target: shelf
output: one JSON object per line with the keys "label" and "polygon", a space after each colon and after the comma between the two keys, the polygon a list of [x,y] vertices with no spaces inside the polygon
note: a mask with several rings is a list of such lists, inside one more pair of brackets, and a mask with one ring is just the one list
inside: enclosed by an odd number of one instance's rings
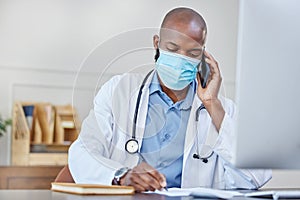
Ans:
{"label": "shelf", "polygon": [[[53,105],[49,103],[43,103],[39,102],[35,103],[29,102],[15,102],[13,110],[12,141],[12,165],[24,166],[41,165],[63,165],[67,164],[67,155],[69,147],[73,141],[78,137],[80,125],[74,122],[78,122],[75,109],[70,105]],[[31,112],[30,121],[32,121],[32,127],[29,127],[28,118],[28,112],[26,118],[24,110],[24,106],[31,107]]]}
{"label": "shelf", "polygon": [[30,152],[33,153],[67,153],[71,142],[68,142],[69,144],[37,144],[30,144]]}

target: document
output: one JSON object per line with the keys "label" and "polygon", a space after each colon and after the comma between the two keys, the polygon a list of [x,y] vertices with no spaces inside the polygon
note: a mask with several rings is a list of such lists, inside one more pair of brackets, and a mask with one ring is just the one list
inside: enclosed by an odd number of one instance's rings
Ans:
{"label": "document", "polygon": [[244,196],[244,194],[237,191],[225,190],[220,190],[216,189],[206,188],[196,187],[198,188],[169,188],[168,191],[164,190],[160,191],[158,190],[153,193],[155,193],[163,195],[172,196],[191,196],[205,198],[216,198],[227,199],[231,198],[235,196]]}
{"label": "document", "polygon": [[196,187],[198,188],[169,188],[167,192],[166,190],[158,191],[158,190],[153,193],[155,193],[163,195],[172,196],[192,196],[202,198],[213,198],[228,199],[239,196],[250,197],[259,197],[270,198],[276,200],[281,198],[298,199],[300,198],[300,190],[260,190],[256,191],[250,190],[251,191],[243,190],[239,191],[229,190],[224,190]]}
{"label": "document", "polygon": [[280,198],[297,199],[299,199],[300,197],[300,189],[292,189],[290,190],[263,190],[254,192],[246,193],[245,196],[248,197],[257,197],[274,198],[272,199],[276,200]]}
{"label": "document", "polygon": [[130,186],[105,185],[91,184],[86,184],[66,183],[62,183],[54,182],[50,184],[52,185],[51,190],[59,192],[63,192],[75,194],[102,194],[109,195],[130,194],[134,194],[134,188]]}

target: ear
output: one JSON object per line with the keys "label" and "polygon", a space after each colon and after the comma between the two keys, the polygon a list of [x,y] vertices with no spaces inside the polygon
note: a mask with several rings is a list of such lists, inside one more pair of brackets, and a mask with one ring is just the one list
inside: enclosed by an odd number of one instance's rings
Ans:
{"label": "ear", "polygon": [[155,49],[158,49],[159,47],[159,36],[158,35],[154,35],[153,38],[153,45]]}

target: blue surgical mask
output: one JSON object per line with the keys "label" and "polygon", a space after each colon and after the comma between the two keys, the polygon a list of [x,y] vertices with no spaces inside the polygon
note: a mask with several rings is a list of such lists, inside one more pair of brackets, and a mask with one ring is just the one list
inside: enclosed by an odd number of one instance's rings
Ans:
{"label": "blue surgical mask", "polygon": [[198,69],[197,68],[200,62],[200,60],[191,58],[183,55],[169,52],[160,49],[160,54],[158,59],[156,63],[156,69],[160,78],[164,85],[170,89],[175,90],[181,90],[183,89],[191,83],[196,77]]}

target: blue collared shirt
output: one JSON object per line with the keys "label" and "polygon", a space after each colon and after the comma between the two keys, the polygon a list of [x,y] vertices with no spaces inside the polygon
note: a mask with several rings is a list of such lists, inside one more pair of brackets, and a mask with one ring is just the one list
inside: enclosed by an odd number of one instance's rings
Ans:
{"label": "blue collared shirt", "polygon": [[182,168],[184,148],[186,129],[196,88],[196,84],[194,80],[190,85],[186,98],[175,103],[163,92],[158,80],[157,73],[155,73],[149,87],[149,99],[145,130],[143,141],[141,148],[141,152],[147,163],[157,169],[158,171],[166,176],[167,183],[167,187],[181,187],[181,182]]}

